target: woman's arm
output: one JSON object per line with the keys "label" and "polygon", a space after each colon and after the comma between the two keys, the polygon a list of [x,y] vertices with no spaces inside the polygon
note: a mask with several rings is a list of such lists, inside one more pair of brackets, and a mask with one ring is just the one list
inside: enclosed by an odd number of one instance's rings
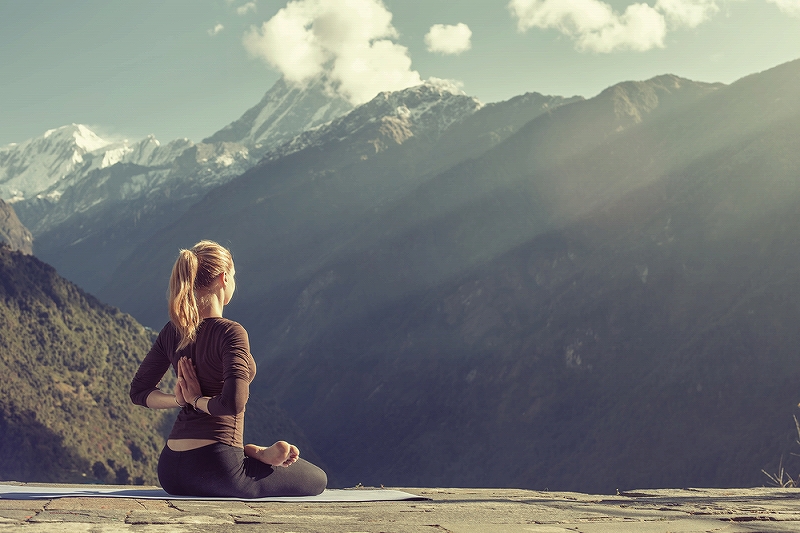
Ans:
{"label": "woman's arm", "polygon": [[150,397],[156,392],[162,392],[158,389],[158,385],[164,375],[168,370],[170,366],[170,362],[165,353],[165,338],[167,331],[167,326],[161,332],[148,353],[140,365],[136,373],[131,382],[130,389],[130,397],[133,403],[147,407],[151,407],[149,403]]}
{"label": "woman's arm", "polygon": [[160,409],[181,408],[186,405],[186,401],[179,394],[176,387],[176,393],[172,395],[163,392],[159,390],[152,391],[146,398],[146,407],[153,409]]}

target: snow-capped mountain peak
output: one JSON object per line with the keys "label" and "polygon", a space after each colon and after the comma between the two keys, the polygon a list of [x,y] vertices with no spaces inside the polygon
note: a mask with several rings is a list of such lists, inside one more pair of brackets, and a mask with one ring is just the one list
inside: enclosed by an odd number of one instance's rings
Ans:
{"label": "snow-capped mountain peak", "polygon": [[454,80],[431,77],[426,80],[421,85],[440,92],[440,94],[447,93],[460,96],[466,96],[466,93],[464,92],[460,83]]}
{"label": "snow-capped mountain peak", "polygon": [[112,144],[97,135],[86,126],[77,123],[46,131],[42,136],[0,148],[0,197],[13,202],[29,197],[44,189],[85,163],[85,155],[100,150]]}
{"label": "snow-capped mountain peak", "polygon": [[194,145],[190,140],[185,138],[175,140],[163,146],[152,134],[135,143],[125,140],[108,147],[97,154],[99,163],[93,163],[92,168],[105,168],[118,163],[129,163],[149,167],[168,165],[186,149]]}
{"label": "snow-capped mountain peak", "polygon": [[73,124],[49,130],[45,132],[42,138],[57,142],[65,141],[74,143],[77,148],[85,153],[94,151],[107,146],[111,142],[101,138],[97,135],[84,124]]}
{"label": "snow-capped mountain peak", "polygon": [[43,193],[51,199],[57,199],[64,190],[93,170],[107,168],[120,163],[128,163],[146,167],[156,167],[168,165],[194,143],[186,139],[178,139],[163,146],[152,134],[134,143],[127,140],[113,142],[99,136],[85,125],[73,124],[46,131],[42,136],[0,147],[0,196],[13,204]]}
{"label": "snow-capped mountain peak", "polygon": [[262,154],[276,148],[296,135],[302,132],[328,122],[350,111],[353,107],[352,103],[332,92],[325,76],[321,76],[301,87],[280,79],[267,92],[259,103],[248,110],[238,119],[203,141],[204,143],[225,142],[233,142],[245,145],[255,154]]}
{"label": "snow-capped mountain peak", "polygon": [[265,156],[265,160],[273,160],[304,149],[336,139],[352,138],[363,131],[370,137],[366,142],[378,151],[385,149],[390,143],[401,144],[411,137],[423,135],[433,139],[438,138],[445,130],[479,110],[483,105],[480,100],[466,95],[454,82],[433,78],[420,85],[397,91],[379,93],[375,98],[329,123],[307,130]]}

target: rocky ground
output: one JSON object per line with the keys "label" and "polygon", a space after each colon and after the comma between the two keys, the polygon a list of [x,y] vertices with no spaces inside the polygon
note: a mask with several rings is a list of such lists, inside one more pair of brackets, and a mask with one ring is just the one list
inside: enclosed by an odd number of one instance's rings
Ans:
{"label": "rocky ground", "polygon": [[70,498],[31,500],[0,500],[0,532],[157,532],[161,533],[228,532],[398,532],[464,533],[468,532],[609,533],[692,533],[696,532],[763,533],[800,531],[800,490],[779,488],[648,490],[624,492],[615,496],[505,489],[406,488],[401,490],[430,499],[425,501],[312,503],[281,503],[173,500],[148,500],[113,498]]}

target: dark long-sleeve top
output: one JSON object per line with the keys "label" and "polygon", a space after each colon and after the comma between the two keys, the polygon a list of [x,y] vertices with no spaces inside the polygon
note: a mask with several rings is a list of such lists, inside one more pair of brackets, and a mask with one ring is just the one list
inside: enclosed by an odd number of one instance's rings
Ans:
{"label": "dark long-sleeve top", "polygon": [[204,319],[197,332],[196,341],[180,351],[176,350],[181,337],[172,322],[164,326],[150,351],[141,364],[131,383],[130,396],[134,403],[146,407],[147,396],[158,388],[158,384],[170,367],[177,373],[177,361],[184,355],[194,362],[198,379],[203,395],[211,397],[208,403],[208,414],[193,409],[189,406],[182,408],[169,435],[169,439],[211,439],[236,447],[243,447],[244,410],[249,394],[249,385],[255,376],[256,366],[249,347],[249,340],[245,329],[236,322],[221,317]]}

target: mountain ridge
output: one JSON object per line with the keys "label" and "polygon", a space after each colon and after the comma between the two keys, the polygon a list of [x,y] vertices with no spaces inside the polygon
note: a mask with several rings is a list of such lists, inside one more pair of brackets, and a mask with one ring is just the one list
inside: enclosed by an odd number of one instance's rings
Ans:
{"label": "mountain ridge", "polygon": [[[508,154],[516,142],[521,155],[536,137],[537,119],[485,155],[486,162],[470,162],[476,177],[495,175],[484,168],[508,170],[510,160],[529,172],[520,174],[555,213],[562,202],[585,196],[579,186],[569,195],[542,186],[547,178],[559,185],[582,174],[621,180],[617,194],[598,199],[593,207],[547,224],[502,252],[438,283],[393,291],[408,276],[417,279],[412,253],[422,246],[426,262],[447,260],[446,244],[493,225],[486,237],[495,239],[516,229],[526,212],[541,212],[540,204],[527,204],[524,183],[483,200],[462,203],[462,211],[429,221],[376,248],[330,262],[313,275],[271,338],[273,371],[258,388],[273,392],[323,449],[337,449],[345,438],[369,439],[374,459],[370,464],[341,457],[331,461],[333,472],[347,472],[346,481],[469,486],[518,486],[609,493],[622,486],[751,486],[763,481],[761,470],[776,471],[778,459],[793,442],[791,384],[798,379],[796,320],[800,319],[796,293],[799,191],[795,173],[800,164],[792,141],[798,137],[800,62],[702,94],[676,113],[635,122],[635,114],[624,113],[625,129],[581,154],[551,167],[537,159],[533,170]],[[503,442],[505,462],[501,465],[480,463],[486,442]],[[539,123],[575,113],[581,102],[540,118]],[[765,94],[765,103],[734,106],[745,94]],[[606,98],[602,112],[613,117],[613,100]],[[467,164],[451,175],[467,180]],[[418,457],[418,449],[443,451]],[[751,125],[731,132],[730,123]],[[370,298],[379,289],[391,297]]]}

